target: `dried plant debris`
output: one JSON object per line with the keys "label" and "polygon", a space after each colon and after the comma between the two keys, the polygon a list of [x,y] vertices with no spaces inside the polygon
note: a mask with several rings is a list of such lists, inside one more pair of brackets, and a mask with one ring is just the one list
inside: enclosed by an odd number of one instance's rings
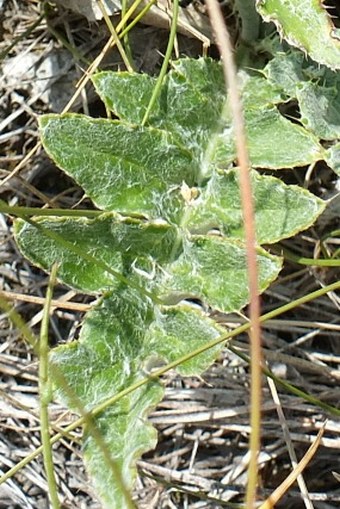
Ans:
{"label": "dried plant debris", "polygon": [[[88,21],[92,22],[100,20],[103,18],[103,13],[98,4],[97,0],[57,0],[56,4],[57,3],[61,5],[65,8],[73,11],[85,17]],[[122,6],[120,1],[104,0],[103,5],[108,15],[112,15],[120,11]]]}
{"label": "dried plant debris", "polygon": [[[3,74],[3,87],[7,89],[8,93],[14,94],[19,82],[21,96],[24,94],[42,102],[46,105],[49,105],[50,109],[57,112],[61,111],[71,97],[74,86],[76,82],[77,76],[73,63],[67,50],[55,49],[51,49],[47,48],[47,51],[33,51],[25,55],[17,55],[11,58],[7,59],[2,68]],[[20,94],[16,91],[19,101]],[[72,73],[69,72],[73,66]]]}
{"label": "dried plant debris", "polygon": [[[203,42],[208,42],[212,37],[212,32],[208,17],[203,8],[196,9],[188,3],[187,7],[180,9],[178,24],[178,33],[185,35],[189,37],[198,38]],[[57,4],[61,5],[64,8],[69,9],[83,16],[90,22],[98,21],[103,19],[103,12],[96,0],[57,0]],[[170,25],[171,17],[169,14],[169,6],[166,0],[158,0],[145,14],[141,20],[143,24],[168,30]],[[103,5],[108,15],[118,14],[122,8],[122,2],[119,0],[104,0]],[[137,6],[132,16],[133,17],[137,15],[147,6],[148,2],[144,0],[141,0]],[[128,2],[129,8],[134,2]]]}

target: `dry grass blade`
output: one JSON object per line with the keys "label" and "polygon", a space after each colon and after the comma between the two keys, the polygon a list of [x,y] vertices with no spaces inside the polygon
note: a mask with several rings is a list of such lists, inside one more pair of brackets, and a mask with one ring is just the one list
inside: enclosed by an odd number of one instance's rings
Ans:
{"label": "dry grass blade", "polygon": [[258,468],[257,461],[260,448],[261,406],[261,367],[262,363],[261,346],[260,302],[258,282],[258,272],[255,247],[256,241],[253,197],[250,178],[250,165],[245,126],[243,111],[238,89],[237,76],[229,33],[223,18],[222,12],[217,0],[207,0],[208,11],[215,31],[217,44],[221,55],[224,72],[233,120],[238,163],[240,168],[239,180],[243,217],[247,258],[249,292],[250,298],[249,313],[251,328],[249,333],[251,344],[251,414],[250,457],[248,473],[248,481],[246,499],[246,508],[252,509],[255,505],[258,476]]}
{"label": "dry grass blade", "polygon": [[[51,309],[55,308],[64,309],[81,312],[86,312],[91,308],[91,304],[84,304],[73,302],[64,301],[63,299],[57,300],[52,298],[51,303]],[[18,301],[27,302],[41,305],[42,307],[44,304],[44,298],[36,296],[21,294],[12,292],[0,291],[0,295],[9,300],[13,300]]]}
{"label": "dry grass blade", "polygon": [[284,481],[270,496],[258,509],[272,509],[279,501],[296,480],[297,478],[303,471],[309,463],[315,454],[319,446],[325,429],[326,421],[319,431],[317,436],[312,444],[303,457],[291,473]]}
{"label": "dry grass blade", "polygon": [[[282,427],[283,433],[292,465],[294,469],[298,462],[293,444],[290,435],[288,424],[286,420],[282,406],[276,387],[274,380],[273,380],[268,377],[267,382],[271,392],[273,399],[274,403],[276,407],[279,419]],[[314,509],[314,508],[309,495],[306,484],[301,473],[297,478],[297,480],[301,493],[306,509]]]}

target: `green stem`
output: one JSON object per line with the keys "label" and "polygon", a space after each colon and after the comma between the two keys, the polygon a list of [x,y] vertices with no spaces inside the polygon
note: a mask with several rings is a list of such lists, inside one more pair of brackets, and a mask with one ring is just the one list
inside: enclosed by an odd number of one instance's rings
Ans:
{"label": "green stem", "polygon": [[331,237],[340,237],[340,229],[336,229],[338,230],[334,230],[328,233],[323,237],[322,236],[322,241],[324,241]]}
{"label": "green stem", "polygon": [[49,491],[50,502],[53,509],[60,509],[57,486],[54,473],[51,439],[49,429],[49,424],[48,405],[50,401],[50,385],[48,375],[48,338],[49,318],[53,289],[55,284],[58,265],[54,264],[52,267],[50,278],[47,290],[41,326],[39,350],[39,383],[40,405],[40,423],[44,465]]}
{"label": "green stem", "polygon": [[[133,61],[133,57],[130,44],[128,32],[126,32],[123,36],[123,38],[120,34],[120,38],[122,38],[127,57],[128,57],[130,64],[131,62],[131,67],[135,68]],[[128,9],[128,1],[126,0],[122,0],[122,2],[121,19],[124,20],[124,18]],[[122,26],[123,31],[126,27],[126,23],[124,22]]]}
{"label": "green stem", "polygon": [[55,208],[51,209],[35,207],[11,206],[6,203],[2,200],[0,200],[0,213],[3,213],[19,217],[28,216],[37,216],[41,217],[44,216],[49,217],[53,216],[64,217],[77,217],[96,218],[100,216],[106,212],[98,210],[87,210],[63,209]]}
{"label": "green stem", "polygon": [[[129,25],[120,32],[120,38],[124,37],[143,17],[157,1],[158,0],[151,0],[134,18]],[[135,9],[132,10],[136,2],[130,8],[128,12],[126,13],[126,17],[130,16],[134,10]],[[122,17],[122,22],[123,20],[125,24],[125,17]],[[139,4],[141,0],[137,1]]]}
{"label": "green stem", "polygon": [[177,28],[177,24],[179,9],[179,0],[174,0],[170,34],[166,52],[165,55],[157,82],[153,90],[153,93],[142,121],[142,126],[145,125],[152,110],[161,90],[162,84],[166,74],[173,49],[176,35]]}
{"label": "green stem", "polygon": [[299,264],[302,265],[312,266],[327,267],[340,267],[340,259],[320,259],[308,258],[300,256],[285,248],[280,248],[280,254],[283,254],[284,258]]}

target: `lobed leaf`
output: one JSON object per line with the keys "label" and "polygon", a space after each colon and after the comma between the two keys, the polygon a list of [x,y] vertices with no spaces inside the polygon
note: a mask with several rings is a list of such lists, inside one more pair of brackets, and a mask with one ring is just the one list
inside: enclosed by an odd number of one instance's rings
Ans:
{"label": "lobed leaf", "polygon": [[[61,281],[70,286],[86,292],[101,292],[117,285],[117,277],[108,271],[107,267],[120,274],[126,273],[134,268],[138,271],[138,265],[142,266],[145,261],[149,267],[154,263],[162,263],[167,262],[175,256],[181,247],[176,228],[164,222],[148,222],[136,219],[122,217],[114,213],[107,213],[102,215],[98,219],[74,218],[35,218],[35,222],[39,228],[19,220],[15,225],[15,232],[16,240],[23,254],[36,265],[47,271],[56,261],[59,265],[58,276]],[[85,255],[90,255],[93,259],[88,259]],[[71,251],[72,246],[77,252]]]}
{"label": "lobed leaf", "polygon": [[[281,115],[275,106],[245,110],[246,131],[250,160],[253,167],[279,169],[306,165],[324,158],[324,150],[314,135],[298,125],[294,124]],[[212,160],[216,166],[226,168],[236,159],[236,151],[234,139],[234,129],[230,126],[226,126],[222,132],[216,137],[215,150]]]}
{"label": "lobed leaf", "polygon": [[[86,315],[80,334],[79,341],[55,348],[49,357],[52,363],[63,375],[68,388],[61,384],[59,378],[55,382],[55,393],[57,397],[75,411],[79,411],[77,401],[81,401],[83,408],[88,411],[145,376],[140,368],[142,357],[148,354],[144,341],[145,334],[153,318],[154,312],[152,303],[137,292],[121,286],[114,294],[109,294],[103,299]],[[103,455],[102,449],[93,436],[89,427],[84,429],[84,460],[98,494],[105,507],[112,509],[124,509],[129,507],[126,502],[125,489],[131,490],[136,474],[135,460],[144,452],[156,445],[156,432],[146,420],[146,415],[163,397],[163,387],[157,382],[151,382],[121,399],[92,420],[101,436],[104,446],[114,462],[120,475],[117,476],[107,463],[107,457]]]}
{"label": "lobed leaf", "polygon": [[274,22],[278,29],[281,36],[285,38],[289,44],[297,47],[307,52],[311,58],[320,64],[326,65],[332,69],[340,69],[340,41],[339,32],[332,22],[332,19],[323,6],[320,0],[304,0],[303,2],[299,0],[256,0],[256,6],[258,11],[266,22]]}
{"label": "lobed leaf", "polygon": [[176,132],[185,143],[198,157],[203,153],[214,134],[218,130],[224,105],[226,100],[224,79],[221,65],[212,59],[182,59],[173,63],[173,70],[169,72],[161,94],[160,100],[162,116],[161,125],[172,132]]}
{"label": "lobed leaf", "polygon": [[[120,391],[145,377],[141,366],[146,367],[157,358],[157,362],[174,360],[212,339],[221,335],[224,330],[198,310],[186,305],[156,308],[148,299],[142,298],[137,292],[122,286],[113,294],[109,294],[86,315],[80,336],[79,341],[54,349],[51,355],[51,362],[58,367],[68,385],[68,390],[55,380],[55,390],[58,397],[72,408],[78,410],[75,395],[82,403],[85,410],[89,410]],[[122,480],[129,491],[134,481],[136,458],[156,445],[156,432],[146,420],[147,414],[162,398],[163,388],[157,381],[150,382],[121,399],[93,420],[121,475],[117,477],[105,463],[105,458],[90,429],[86,428],[84,436],[84,456],[86,465],[99,495],[105,507],[112,509],[122,509],[127,508]],[[220,344],[212,350],[183,364],[179,369],[182,374],[194,373],[207,367],[216,357],[221,348]]]}
{"label": "lobed leaf", "polygon": [[[155,316],[155,320],[150,327],[147,337],[147,341],[151,352],[157,352],[157,355],[167,363],[174,361],[190,352],[195,350],[211,340],[218,338],[227,331],[209,318],[199,308],[195,309],[187,303],[183,303],[177,306],[162,306],[157,312]],[[205,371],[213,362],[222,348],[220,344],[215,347],[183,363],[176,368],[179,373],[184,376],[196,375]]]}
{"label": "lobed leaf", "polygon": [[286,52],[282,48],[281,51],[277,51],[274,56],[265,67],[263,71],[264,75],[271,84],[281,89],[286,94],[286,98],[291,97],[296,97],[296,88],[299,83],[305,80],[304,68],[306,67],[306,58],[302,52],[294,49],[290,49]]}
{"label": "lobed leaf", "polygon": [[[78,341],[55,348],[51,354],[51,362],[58,367],[66,379],[70,388],[81,401],[87,411],[130,384],[135,378],[140,367],[137,363],[147,355],[144,343],[145,333],[154,319],[154,306],[148,298],[141,295],[136,291],[121,284],[114,293],[110,292],[86,315]],[[71,408],[76,409],[75,403],[70,399],[62,386],[57,385],[56,394],[59,398],[67,402]]]}
{"label": "lobed leaf", "polygon": [[[259,175],[256,171],[251,171],[252,187],[254,199],[257,242],[260,244],[276,242],[284,238],[294,235],[298,232],[309,227],[323,211],[325,207],[324,202],[305,190],[297,186],[287,185],[277,178]],[[190,204],[188,219],[186,225],[192,233],[206,233],[211,230],[217,229],[226,236],[244,239],[244,229],[239,187],[238,170],[228,170],[228,171],[216,173],[210,180],[198,199]]]}
{"label": "lobed leaf", "polygon": [[66,114],[64,115],[44,115],[39,119],[42,140],[46,150],[59,166],[80,185],[99,208],[106,210],[117,210],[126,214],[144,214],[154,217],[175,216],[181,204],[180,187],[184,180],[190,186],[197,180],[198,168],[189,151],[179,145],[169,132],[149,127],[145,128],[116,121],[101,119],[92,119],[83,115]]}
{"label": "lobed leaf", "polygon": [[[109,111],[113,112],[119,119],[134,124],[141,124],[152,96],[153,90],[156,83],[156,79],[146,74],[139,73],[103,71],[92,76],[92,80],[98,94]],[[151,118],[158,117],[159,111],[159,105],[157,102]]]}
{"label": "lobed leaf", "polygon": [[331,167],[338,176],[340,176],[340,142],[333,144],[327,151],[326,154],[326,160],[327,164]]}
{"label": "lobed leaf", "polygon": [[[160,96],[148,120],[148,124],[172,133],[177,138],[178,142],[198,153],[202,151],[209,141],[210,135],[216,131],[221,116],[221,112],[225,101],[225,87],[221,65],[209,58],[196,60],[192,59],[183,59],[173,62],[172,69],[167,75],[162,86]],[[100,96],[108,109],[112,111],[122,120],[134,123],[141,123],[152,95],[156,80],[148,76],[135,73],[121,73],[103,72],[93,76],[93,81]]]}
{"label": "lobed leaf", "polygon": [[[95,421],[95,425],[101,436],[107,452],[115,463],[119,475],[115,475],[107,463],[106,458],[93,437],[90,429],[85,429],[83,450],[85,466],[91,477],[95,490],[105,509],[130,509],[132,505],[128,505],[125,491],[131,492],[136,478],[136,459],[140,458],[143,453],[155,448],[157,441],[157,434],[156,430],[147,419],[148,414],[162,399],[164,392],[163,387],[156,382],[149,382],[148,384],[126,396],[111,408],[103,412]],[[136,382],[140,379],[136,378]]]}
{"label": "lobed leaf", "polygon": [[[249,302],[248,278],[247,274],[246,251],[242,242],[213,235],[194,235],[184,246],[183,252],[172,264],[168,266],[162,282],[162,292],[166,297],[169,293],[173,299],[193,298],[199,299],[213,308],[226,312],[238,311]],[[262,292],[277,277],[282,265],[282,261],[279,257],[273,256],[258,247],[259,288]]]}
{"label": "lobed leaf", "polygon": [[256,110],[273,106],[281,103],[286,100],[286,98],[282,91],[282,87],[273,80],[263,79],[263,76],[251,76],[243,71],[239,71],[238,75],[239,81],[239,85],[242,96],[243,107],[246,113],[249,110]]}
{"label": "lobed leaf", "polygon": [[[106,264],[116,272],[122,273],[123,265],[121,256],[115,247],[115,243],[110,233],[110,221],[92,220],[81,218],[74,219],[66,218],[38,218],[33,219],[39,228],[20,220],[15,222],[15,235],[16,241],[22,253],[35,265],[48,272],[54,262],[59,263],[58,278],[71,287],[90,293],[95,293],[107,288],[113,288],[116,284],[116,278],[105,270],[101,264],[84,259],[80,253],[87,253]],[[77,249],[77,253],[70,250],[70,243]],[[52,236],[47,234],[52,231]],[[104,245],[108,249],[103,249]]]}
{"label": "lobed leaf", "polygon": [[296,95],[299,103],[301,115],[301,122],[305,127],[313,132],[320,138],[324,140],[337,140],[340,136],[340,76],[336,83],[330,84],[324,83],[321,85],[310,82],[305,82],[298,87]]}
{"label": "lobed leaf", "polygon": [[300,121],[306,129],[312,132],[322,140],[334,140],[340,137],[340,78],[338,74],[324,67],[321,67],[306,59],[301,52],[294,50],[290,50],[285,52],[279,53],[269,62],[264,70],[264,72],[270,82],[275,86],[281,87],[282,91],[287,95],[298,100],[300,115]]}
{"label": "lobed leaf", "polygon": [[[234,144],[234,136],[230,114],[225,112],[225,90],[222,67],[212,59],[182,59],[173,63],[173,68],[168,74],[163,84],[159,100],[149,120],[151,125],[171,133],[176,139],[178,144],[187,146],[200,169],[196,174],[202,178],[206,178],[210,172],[205,168],[207,156],[210,164],[228,167],[236,158],[236,150]],[[276,169],[310,164],[324,157],[323,149],[315,137],[300,126],[292,123],[281,115],[276,106],[287,99],[280,85],[270,80],[240,72],[239,77],[244,104],[250,154],[253,166]],[[154,80],[143,75],[105,72],[93,77],[96,88],[108,108],[124,120],[140,122],[151,96]]]}

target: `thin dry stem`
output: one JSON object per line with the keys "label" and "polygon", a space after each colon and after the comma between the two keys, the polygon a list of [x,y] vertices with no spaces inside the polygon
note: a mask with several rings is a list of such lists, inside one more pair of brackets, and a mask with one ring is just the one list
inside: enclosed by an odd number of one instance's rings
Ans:
{"label": "thin dry stem", "polygon": [[256,245],[254,211],[251,184],[249,172],[250,167],[242,106],[238,90],[237,75],[228,31],[224,22],[221,10],[217,0],[206,0],[212,24],[215,30],[216,38],[223,63],[223,67],[229,95],[235,133],[237,156],[240,169],[240,188],[246,244],[250,301],[249,311],[251,326],[250,332],[251,348],[251,415],[250,458],[248,472],[248,483],[246,499],[246,508],[251,509],[255,506],[257,479],[257,459],[260,447],[261,367],[262,363],[261,350],[260,303],[258,285],[258,274],[256,256]]}

